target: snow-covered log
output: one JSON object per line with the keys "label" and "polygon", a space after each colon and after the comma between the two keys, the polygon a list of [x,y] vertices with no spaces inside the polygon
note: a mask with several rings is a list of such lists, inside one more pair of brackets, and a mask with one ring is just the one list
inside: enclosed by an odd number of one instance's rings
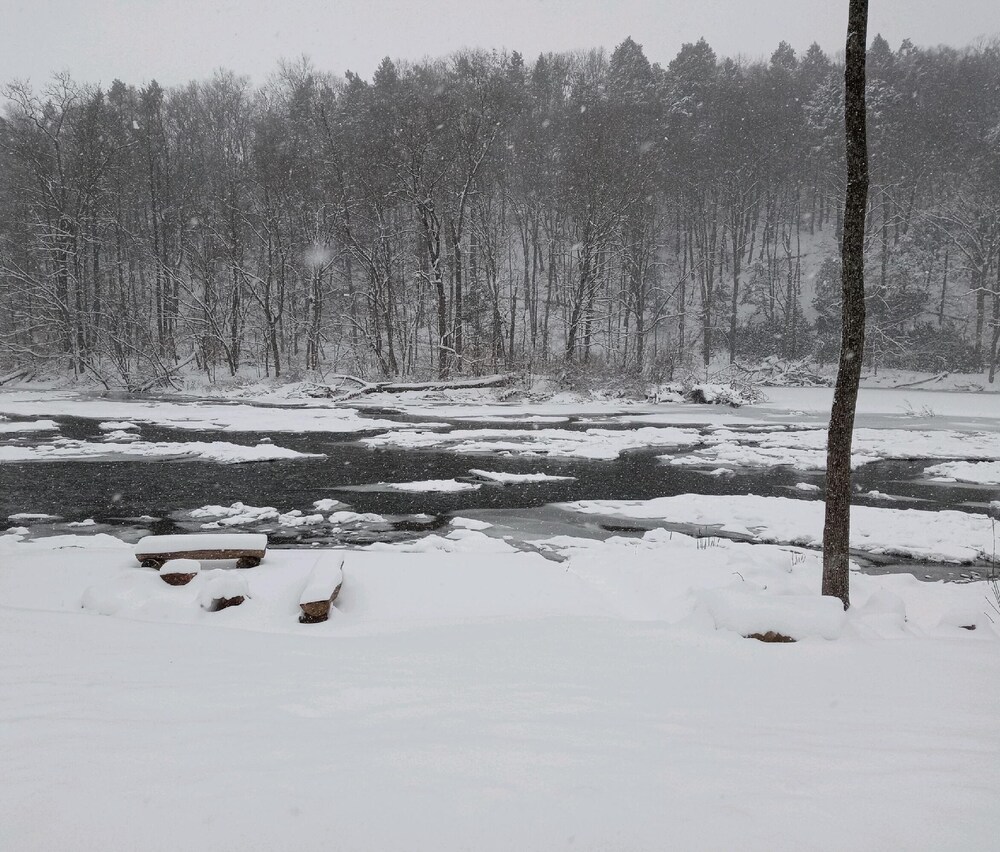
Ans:
{"label": "snow-covered log", "polygon": [[[419,382],[396,382],[392,381],[370,382],[352,375],[339,375],[331,376],[328,385],[315,385],[309,392],[309,396],[334,398],[340,400],[344,400],[375,393],[398,393],[412,391],[424,391],[470,389],[502,387],[512,384],[518,377],[513,374],[499,374],[484,377],[449,380],[434,380]],[[344,388],[348,383],[356,386],[350,389]]]}
{"label": "snow-covered log", "polygon": [[200,563],[193,559],[174,559],[166,562],[160,569],[160,576],[163,581],[173,586],[186,585],[200,572]]}
{"label": "snow-covered log", "polygon": [[236,559],[238,568],[247,568],[257,566],[266,555],[267,534],[230,533],[222,534],[152,535],[143,537],[135,546],[135,557],[143,566],[160,569],[167,561],[178,559],[223,560]]}
{"label": "snow-covered log", "polygon": [[198,602],[202,609],[212,612],[216,612],[229,607],[241,605],[249,596],[248,584],[243,577],[226,571],[219,571],[215,576],[211,577],[199,594]]}
{"label": "snow-covered log", "polygon": [[300,606],[302,613],[299,619],[300,623],[316,623],[326,621],[329,615],[330,606],[338,597],[343,581],[343,571],[344,558],[341,554],[332,553],[321,555],[313,567],[300,599]]}

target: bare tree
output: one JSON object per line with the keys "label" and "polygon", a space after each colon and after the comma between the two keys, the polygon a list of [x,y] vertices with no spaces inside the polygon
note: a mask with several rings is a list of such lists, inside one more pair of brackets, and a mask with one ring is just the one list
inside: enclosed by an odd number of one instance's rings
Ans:
{"label": "bare tree", "polygon": [[865,79],[868,0],[850,0],[846,50],[845,87],[845,125],[847,176],[842,243],[842,342],[828,436],[822,594],[838,597],[846,610],[849,606],[849,559],[852,439],[865,338],[864,239],[869,178],[866,121]]}

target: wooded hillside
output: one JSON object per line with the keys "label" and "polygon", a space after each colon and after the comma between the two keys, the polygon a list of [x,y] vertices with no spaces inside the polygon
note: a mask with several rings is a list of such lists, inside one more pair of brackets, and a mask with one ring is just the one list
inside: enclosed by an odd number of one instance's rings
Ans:
{"label": "wooded hillside", "polygon": [[[720,59],[704,41],[686,45],[666,68],[649,64],[641,47],[629,38],[612,52],[537,57],[470,52],[414,65],[384,60],[371,81],[322,73],[304,62],[284,67],[260,90],[229,72],[175,89],[115,83],[106,91],[60,76],[40,89],[11,83],[0,129],[0,365],[95,372],[106,383],[135,388],[183,363],[216,378],[253,368],[271,376],[344,371],[368,377],[438,377],[586,364],[612,374],[663,375],[716,358],[754,360],[771,355],[835,360],[839,336],[839,231],[844,190],[842,68],[815,45],[800,55],[783,42],[766,63]],[[891,46],[878,36],[867,54],[871,187],[867,235],[868,361],[917,369],[980,370],[995,362],[1000,323],[1000,49],[996,44],[963,49]]]}

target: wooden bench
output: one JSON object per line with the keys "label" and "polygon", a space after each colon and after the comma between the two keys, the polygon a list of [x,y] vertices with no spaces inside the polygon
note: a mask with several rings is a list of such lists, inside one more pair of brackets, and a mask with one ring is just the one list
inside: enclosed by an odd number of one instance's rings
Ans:
{"label": "wooden bench", "polygon": [[318,623],[328,620],[331,605],[337,598],[342,587],[344,554],[335,552],[321,555],[314,564],[300,598],[301,614],[299,618],[300,623]]}
{"label": "wooden bench", "polygon": [[147,535],[135,545],[135,556],[142,566],[159,570],[166,561],[176,559],[221,560],[236,559],[236,568],[250,568],[259,565],[266,553],[267,543],[267,534],[236,533],[232,534],[205,534]]}

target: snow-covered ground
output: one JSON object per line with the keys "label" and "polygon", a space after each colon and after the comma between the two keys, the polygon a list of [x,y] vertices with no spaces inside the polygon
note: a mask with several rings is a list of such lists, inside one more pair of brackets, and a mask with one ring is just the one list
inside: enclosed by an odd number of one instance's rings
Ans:
{"label": "snow-covered ground", "polygon": [[[988,582],[926,583],[908,575],[852,575],[852,609],[820,596],[819,556],[800,547],[700,538],[656,528],[639,537],[592,538],[580,525],[601,515],[724,529],[765,541],[819,544],[823,505],[816,500],[687,494],[647,501],[576,501],[564,534],[508,535],[505,527],[462,516],[428,534],[344,551],[344,585],[328,623],[299,625],[299,602],[320,549],[270,550],[263,565],[239,573],[228,564],[204,563],[187,586],[169,586],[136,562],[132,547],[92,520],[0,532],[0,849],[348,849],[352,850],[987,849],[1000,833],[995,794],[1000,778],[998,603]],[[25,418],[90,417],[109,440],[52,438],[55,420],[0,420],[0,453],[24,458],[208,458],[223,461],[299,456],[277,445],[142,440],[147,423],[194,431],[375,432],[367,446],[586,459],[602,466],[629,450],[666,446],[722,475],[735,467],[778,464],[821,469],[830,389],[776,388],[760,404],[740,408],[559,396],[499,403],[487,392],[376,395],[348,408],[262,392],[267,407],[240,404],[109,400],[62,392],[0,391],[0,413]],[[1000,406],[996,394],[882,388],[862,391],[855,460],[930,459],[928,478],[992,485],[1000,458]],[[984,514],[896,509],[855,507],[852,545],[865,552],[983,564],[997,553],[997,525]],[[198,531],[389,525],[387,517],[302,491],[277,505],[178,506],[172,517]],[[498,494],[483,483],[545,485],[553,473],[492,471],[461,466],[442,474],[409,472],[377,488]],[[365,416],[369,404],[393,406],[405,416],[500,426],[446,431],[449,423],[408,423]],[[772,629],[800,641],[764,645],[742,637]],[[211,613],[205,607],[222,593],[247,597],[242,605]],[[22,505],[10,523],[58,520]],[[592,429],[554,428],[584,414]],[[815,483],[797,484],[804,497],[815,494]]]}
{"label": "snow-covered ground", "polygon": [[[328,623],[300,626],[297,606],[317,553],[271,550],[261,566],[240,573],[248,600],[216,613],[203,608],[209,586],[238,572],[206,564],[188,586],[167,586],[154,571],[139,568],[129,547],[109,536],[65,536],[28,543],[0,536],[0,681],[0,848],[9,849],[272,849],[545,850],[558,849],[991,849],[1000,826],[994,800],[1000,772],[996,690],[1000,660],[985,584],[926,584],[906,576],[852,576],[854,606],[846,615],[818,597],[818,557],[792,549],[719,541],[708,547],[686,536],[655,530],[641,539],[565,539],[544,544],[566,561],[493,549],[484,535],[467,528],[450,552],[406,553],[400,546],[346,554],[343,589]],[[742,638],[741,633],[765,627],[790,631],[800,642],[771,646]]]}

